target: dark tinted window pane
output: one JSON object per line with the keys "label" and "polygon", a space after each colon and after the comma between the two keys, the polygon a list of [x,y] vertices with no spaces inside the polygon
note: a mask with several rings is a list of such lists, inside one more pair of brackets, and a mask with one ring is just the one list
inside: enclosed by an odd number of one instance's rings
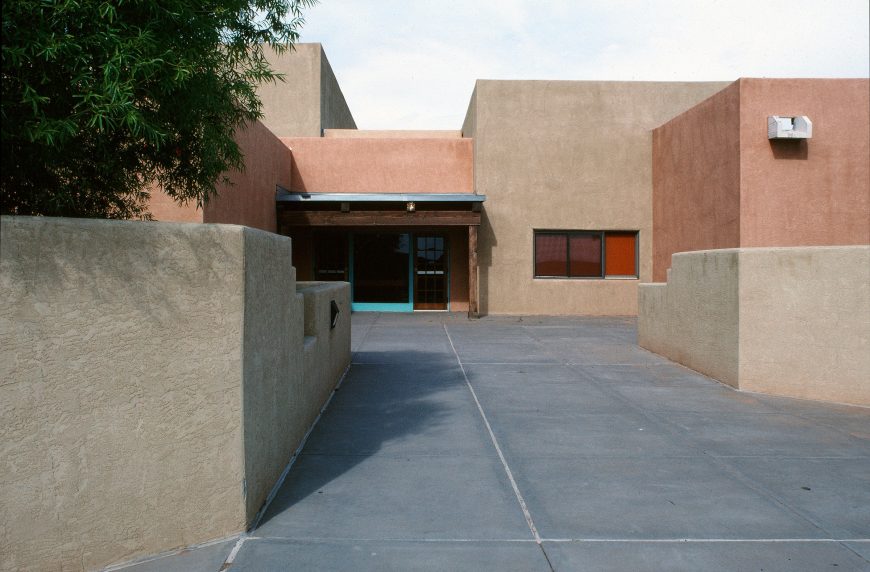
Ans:
{"label": "dark tinted window pane", "polygon": [[331,233],[329,234],[317,234],[314,238],[315,266],[315,280],[322,281],[347,281],[347,235],[343,233]]}
{"label": "dark tinted window pane", "polygon": [[606,276],[637,276],[636,261],[636,233],[632,232],[606,232],[605,241]]}
{"label": "dark tinted window pane", "polygon": [[600,235],[596,234],[582,235],[570,235],[570,275],[574,277],[601,277],[601,240]]}
{"label": "dark tinted window pane", "polygon": [[388,303],[409,303],[409,257],[410,243],[408,234],[354,234],[354,283],[353,296],[355,302]]}
{"label": "dark tinted window pane", "polygon": [[553,234],[535,234],[535,276],[567,276],[567,239],[566,235]]}

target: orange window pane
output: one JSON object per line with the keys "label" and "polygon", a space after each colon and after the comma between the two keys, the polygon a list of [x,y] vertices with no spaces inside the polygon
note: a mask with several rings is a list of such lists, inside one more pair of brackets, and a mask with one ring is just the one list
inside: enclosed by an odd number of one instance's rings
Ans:
{"label": "orange window pane", "polygon": [[567,276],[567,236],[563,234],[535,234],[535,275],[548,277],[553,276]]}
{"label": "orange window pane", "polygon": [[600,234],[579,234],[570,236],[570,275],[573,277],[601,277],[601,239]]}
{"label": "orange window pane", "polygon": [[637,234],[633,232],[607,232],[605,235],[605,272],[606,276],[637,276],[636,259],[636,248]]}

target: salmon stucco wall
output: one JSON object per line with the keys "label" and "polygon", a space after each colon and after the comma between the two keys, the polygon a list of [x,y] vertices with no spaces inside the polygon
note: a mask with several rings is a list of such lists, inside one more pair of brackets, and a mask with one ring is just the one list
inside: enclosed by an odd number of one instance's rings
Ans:
{"label": "salmon stucco wall", "polygon": [[472,145],[470,140],[457,138],[411,139],[319,138],[280,138],[291,149],[293,158],[291,190],[298,192],[321,193],[472,193]]}
{"label": "salmon stucco wall", "polygon": [[241,172],[230,172],[231,185],[221,184],[218,188],[218,195],[209,200],[204,207],[204,223],[215,223],[238,224],[273,232],[277,231],[275,199],[276,185],[288,187],[290,183],[291,157],[285,146],[260,121],[237,133],[237,141],[245,157],[245,170]]}
{"label": "salmon stucco wall", "polygon": [[[653,131],[653,281],[664,281],[674,253],[711,249],[749,247],[858,245],[870,242],[870,79],[742,79]],[[766,121],[769,115],[807,115],[814,124],[811,139],[769,140]]]}
{"label": "salmon stucco wall", "polygon": [[[870,79],[740,79],[741,205],[741,246],[767,246],[850,245],[870,243],[870,102]],[[767,119],[768,115],[807,115],[813,123],[812,139],[807,140],[767,140]]]}
{"label": "salmon stucco wall", "polygon": [[671,267],[671,255],[676,252],[738,247],[740,239],[740,125],[739,120],[740,90],[739,81],[735,83],[653,131],[653,264],[652,281],[659,282],[666,280],[667,269]]}
{"label": "salmon stucco wall", "polygon": [[155,187],[150,190],[150,196],[148,209],[154,220],[166,222],[178,222],[203,223],[203,211],[193,202],[189,202],[181,204],[167,194],[159,187]]}
{"label": "salmon stucco wall", "polygon": [[198,222],[236,224],[273,232],[277,231],[275,200],[276,184],[287,188],[290,184],[291,156],[285,145],[260,122],[255,123],[237,131],[236,140],[244,156],[245,168],[242,172],[234,171],[228,174],[231,184],[221,183],[217,184],[217,194],[211,197],[202,210],[193,203],[179,204],[160,190],[153,191],[149,208],[155,220],[169,222]]}

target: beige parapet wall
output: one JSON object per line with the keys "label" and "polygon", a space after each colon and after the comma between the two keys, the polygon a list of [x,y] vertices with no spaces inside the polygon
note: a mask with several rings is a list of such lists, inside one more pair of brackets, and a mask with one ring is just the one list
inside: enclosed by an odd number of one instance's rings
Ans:
{"label": "beige parapet wall", "polygon": [[[0,222],[0,510],[0,570],[88,570],[240,532],[250,524],[349,361],[349,287],[343,282],[297,292],[289,239],[241,226],[17,217],[1,217]],[[341,310],[335,330],[329,325],[330,303],[334,299]]]}
{"label": "beige parapet wall", "polygon": [[639,290],[638,344],[742,390],[809,399],[870,406],[870,246],[837,246],[722,249],[674,254],[666,283],[641,284]]}

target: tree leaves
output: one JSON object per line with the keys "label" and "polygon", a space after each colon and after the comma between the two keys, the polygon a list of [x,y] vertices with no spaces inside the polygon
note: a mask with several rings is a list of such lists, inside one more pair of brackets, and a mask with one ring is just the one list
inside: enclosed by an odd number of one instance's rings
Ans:
{"label": "tree leaves", "polygon": [[256,95],[257,84],[282,79],[269,66],[262,51],[267,44],[282,52],[298,40],[303,8],[313,5],[313,0],[160,0],[136,0],[93,2],[69,0],[20,0],[2,3],[2,167],[0,183],[3,213],[124,218],[146,218],[147,190],[157,184],[178,201],[207,202],[225,171],[243,168],[243,158],[233,138],[237,128],[261,117],[261,104]]}

